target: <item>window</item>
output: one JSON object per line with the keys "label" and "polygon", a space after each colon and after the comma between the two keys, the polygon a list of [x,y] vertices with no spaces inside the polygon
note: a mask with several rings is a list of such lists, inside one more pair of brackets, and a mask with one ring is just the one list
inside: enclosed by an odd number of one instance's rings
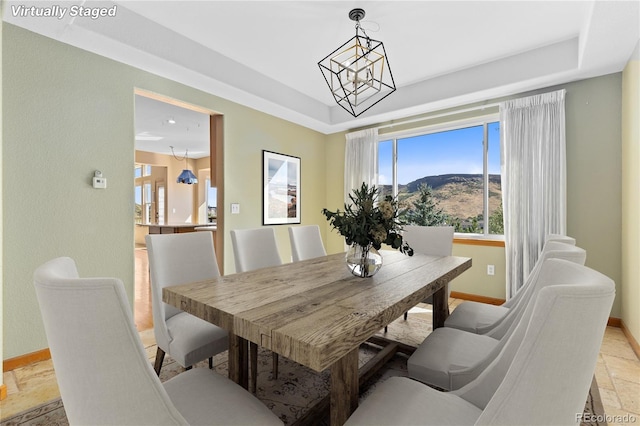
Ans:
{"label": "window", "polygon": [[208,177],[206,180],[206,197],[207,219],[207,223],[215,223],[217,219],[217,187],[210,187],[210,180]]}
{"label": "window", "polygon": [[142,216],[142,186],[140,185],[135,185],[134,195],[135,201],[135,214],[134,219],[136,224],[141,224],[143,223]]}
{"label": "window", "polygon": [[455,126],[426,128],[416,132],[393,135],[382,135],[378,145],[379,162],[378,167],[378,184],[381,195],[392,195],[398,198],[401,218],[408,223],[425,226],[454,225],[457,233],[485,234],[503,234],[500,165],[500,128],[496,116],[491,117]]}
{"label": "window", "polygon": [[156,206],[157,210],[157,224],[165,224],[165,186],[164,182],[156,184],[156,188],[157,200]]}
{"label": "window", "polygon": [[143,185],[144,190],[143,191],[143,203],[144,223],[152,223],[152,189],[150,181],[145,181]]}

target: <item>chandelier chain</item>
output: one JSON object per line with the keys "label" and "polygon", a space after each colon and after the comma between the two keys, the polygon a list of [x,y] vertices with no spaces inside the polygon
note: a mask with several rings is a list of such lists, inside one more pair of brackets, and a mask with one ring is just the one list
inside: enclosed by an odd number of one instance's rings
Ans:
{"label": "chandelier chain", "polygon": [[173,156],[177,161],[188,160],[188,148],[185,152],[185,156],[181,158],[175,155],[174,148],[173,146],[170,146],[171,151]]}

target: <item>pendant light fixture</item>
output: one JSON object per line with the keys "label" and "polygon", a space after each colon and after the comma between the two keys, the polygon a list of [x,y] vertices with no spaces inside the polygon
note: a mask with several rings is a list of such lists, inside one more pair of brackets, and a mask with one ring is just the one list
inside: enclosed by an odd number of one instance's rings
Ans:
{"label": "pendant light fixture", "polygon": [[180,174],[176,180],[177,183],[190,184],[194,184],[198,183],[198,180],[192,171],[188,169],[188,148],[185,152],[185,156],[182,158],[178,158],[175,154],[173,146],[170,146],[173,156],[176,160],[180,161],[185,160],[185,167]]}
{"label": "pendant light fixture", "polygon": [[396,90],[394,81],[384,47],[382,42],[369,38],[365,31],[360,25],[360,21],[365,15],[365,11],[359,7],[349,12],[349,18],[355,22],[356,35],[323,59],[318,64],[336,102],[343,108],[355,117],[361,114]]}

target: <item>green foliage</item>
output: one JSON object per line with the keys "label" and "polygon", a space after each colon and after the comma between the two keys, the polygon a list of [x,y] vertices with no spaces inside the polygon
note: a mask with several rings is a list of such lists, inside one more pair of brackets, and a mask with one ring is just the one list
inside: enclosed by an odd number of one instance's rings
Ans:
{"label": "green foliage", "polygon": [[501,202],[499,206],[490,216],[489,219],[489,234],[504,234],[504,225],[503,210],[503,206]]}
{"label": "green foliage", "polygon": [[452,224],[454,227],[455,232],[462,233],[482,233],[483,231],[479,225],[479,221],[482,217],[482,215],[478,215],[480,216],[466,219],[471,223],[464,225],[459,218],[454,219]]}
{"label": "green foliage", "polygon": [[332,212],[324,208],[322,212],[330,222],[331,226],[344,236],[348,245],[357,244],[363,248],[371,244],[375,249],[380,249],[383,243],[411,256],[414,252],[403,239],[401,233],[403,223],[398,216],[397,200],[388,195],[376,205],[379,190],[373,185],[370,189],[364,181],[360,189],[355,189],[349,196],[352,203],[345,206],[344,213],[339,210]]}
{"label": "green foliage", "polygon": [[419,192],[419,196],[418,200],[413,202],[413,208],[405,208],[400,214],[401,219],[408,224],[423,226],[442,226],[447,224],[448,220],[448,215],[439,207],[439,203],[433,195],[433,190],[429,184],[421,183],[418,188]]}

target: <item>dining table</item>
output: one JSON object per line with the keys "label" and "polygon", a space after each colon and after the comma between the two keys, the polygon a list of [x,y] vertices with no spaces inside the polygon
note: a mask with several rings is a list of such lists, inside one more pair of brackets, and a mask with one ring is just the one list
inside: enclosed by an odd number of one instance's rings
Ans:
{"label": "dining table", "polygon": [[210,280],[166,287],[162,290],[164,302],[223,328],[229,331],[229,378],[248,389],[248,344],[257,344],[318,372],[330,368],[329,414],[331,425],[342,425],[357,407],[359,390],[358,367],[358,351],[360,346],[383,328],[429,296],[433,296],[433,328],[442,327],[448,314],[448,283],[471,266],[473,260],[465,257],[416,254],[409,256],[398,251],[382,250],[383,266],[374,276],[363,278],[352,275],[345,264],[345,254],[341,253],[245,272],[221,276]]}

